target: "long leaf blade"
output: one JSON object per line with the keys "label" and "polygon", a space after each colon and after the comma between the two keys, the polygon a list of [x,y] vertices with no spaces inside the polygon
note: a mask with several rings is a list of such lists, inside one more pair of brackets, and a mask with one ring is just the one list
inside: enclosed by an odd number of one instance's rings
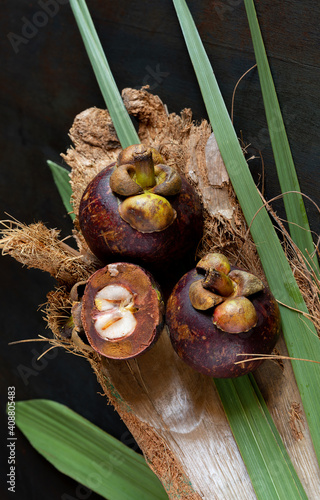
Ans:
{"label": "long leaf blade", "polygon": [[143,457],[129,448],[65,406],[50,400],[31,400],[16,403],[16,424],[36,449],[59,470],[109,500],[165,500],[167,496],[159,480],[147,465]]}
{"label": "long leaf blade", "polygon": [[97,34],[85,1],[83,0],[70,0],[70,4],[77,23],[89,58],[101,91],[122,147],[124,148],[133,144],[138,144],[140,140],[127,111],[124,105],[107,60]]}
{"label": "long leaf blade", "polygon": [[316,254],[314,252],[314,246],[307,215],[302,196],[300,193],[300,187],[294,164],[288,139],[279,104],[259,25],[253,0],[245,0],[245,4],[257,65],[269,132],[282,193],[289,193],[284,195],[284,203],[288,221],[294,224],[289,224],[289,228],[292,238],[309,261],[309,256],[313,256],[312,261],[315,269],[319,272],[319,265]]}
{"label": "long leaf blade", "polygon": [[[283,331],[290,357],[316,360],[320,361],[320,342],[315,328],[312,322],[303,315],[308,311],[305,303],[278,238],[267,213],[262,204],[260,196],[254,183],[241,149],[214,74],[191,15],[184,0],[173,0],[192,63],[196,74],[211,124],[230,178],[247,222],[251,227],[251,233],[254,240],[271,290],[278,300],[289,307],[280,306],[281,311]],[[314,363],[294,361],[292,364],[305,411],[316,454],[320,463],[320,434],[318,430],[318,423],[320,411],[320,399],[318,395],[320,384],[320,371],[318,366]],[[295,310],[303,312],[298,314]]]}
{"label": "long leaf blade", "polygon": [[47,160],[47,163],[51,171],[53,178],[62,200],[65,207],[71,218],[74,219],[75,217],[71,203],[72,190],[70,184],[69,174],[67,170],[51,160]]}
{"label": "long leaf blade", "polygon": [[259,499],[301,499],[308,500],[278,432],[274,424],[260,392],[253,380],[248,375],[237,379],[215,380],[216,385],[231,428],[249,473],[255,491]]}

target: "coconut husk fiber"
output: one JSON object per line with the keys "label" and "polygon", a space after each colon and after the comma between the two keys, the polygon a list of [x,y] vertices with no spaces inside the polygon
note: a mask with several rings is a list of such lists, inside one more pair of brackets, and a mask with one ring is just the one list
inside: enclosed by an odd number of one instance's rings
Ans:
{"label": "coconut husk fiber", "polygon": [[[71,147],[62,156],[71,169],[70,177],[75,223],[73,236],[79,249],[75,250],[59,239],[59,231],[48,228],[40,222],[26,226],[13,220],[3,222],[2,253],[10,255],[26,266],[45,270],[57,279],[57,287],[47,296],[46,319],[53,334],[51,342],[86,358],[96,375],[104,393],[119,414],[138,443],[150,467],[159,477],[170,499],[236,499],[250,500],[256,497],[240,454],[232,434],[212,379],[195,372],[181,361],[173,351],[166,328],[153,348],[131,361],[118,361],[104,358],[95,352],[84,340],[76,312],[78,303],[76,283],[85,281],[101,264],[90,252],[79,230],[78,212],[81,196],[88,182],[103,168],[116,159],[121,148],[108,112],[102,109],[90,108],[77,115],[70,131]],[[193,122],[191,109],[184,109],[179,115],[169,112],[158,96],[149,93],[147,87],[140,90],[125,89],[122,96],[128,112],[138,120],[140,142],[158,149],[168,164],[176,167],[196,189],[202,201],[204,217],[204,236],[193,259],[197,259],[209,251],[224,252],[232,262],[264,278],[262,268],[242,213],[235,196],[210,126],[205,120],[198,124]],[[285,360],[267,361],[254,373],[256,379],[302,483],[310,498],[316,498],[319,478],[319,471],[303,410],[290,362]],[[318,294],[310,293],[310,281],[295,247],[289,243],[290,258],[307,301],[313,311],[319,311]],[[288,356],[282,337],[276,347],[276,354]],[[75,321],[70,331],[62,327],[72,311]]]}

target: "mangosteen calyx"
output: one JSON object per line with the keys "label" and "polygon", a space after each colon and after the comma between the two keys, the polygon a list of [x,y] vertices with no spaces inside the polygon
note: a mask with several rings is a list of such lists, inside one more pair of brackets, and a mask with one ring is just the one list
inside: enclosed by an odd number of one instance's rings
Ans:
{"label": "mangosteen calyx", "polygon": [[264,289],[264,284],[259,278],[250,273],[236,269],[232,270],[227,258],[223,255],[218,253],[212,253],[206,255],[198,264],[196,267],[199,272],[205,273],[205,277],[191,284],[189,290],[189,297],[192,305],[195,309],[202,310],[213,308],[213,324],[224,332],[237,334],[246,332],[255,327],[258,321],[258,316],[254,306],[248,297]]}
{"label": "mangosteen calyx", "polygon": [[135,229],[143,233],[159,232],[165,229],[176,219],[176,212],[166,197],[180,194],[182,183],[179,173],[170,166],[163,164],[163,160],[159,152],[153,148],[139,144],[130,146],[122,151],[119,155],[116,168],[110,178],[110,186],[113,192],[125,198],[119,206],[119,213],[122,219]]}

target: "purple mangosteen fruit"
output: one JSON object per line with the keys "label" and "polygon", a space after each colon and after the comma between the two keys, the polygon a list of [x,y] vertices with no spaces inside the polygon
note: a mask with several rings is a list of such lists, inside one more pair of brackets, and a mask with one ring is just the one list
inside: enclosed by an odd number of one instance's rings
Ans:
{"label": "purple mangosteen fruit", "polygon": [[81,302],[81,322],[89,343],[93,349],[106,357],[120,360],[133,358],[150,348],[156,341],[164,326],[164,304],[159,287],[150,273],[139,266],[122,262],[110,264],[94,273],[87,282]]}
{"label": "purple mangosteen fruit", "polygon": [[168,300],[166,312],[166,322],[169,328],[172,345],[180,358],[197,371],[216,378],[238,377],[255,370],[264,360],[250,361],[251,354],[271,354],[280,334],[280,314],[278,304],[267,286],[258,278],[252,274],[231,266],[225,256],[212,252],[201,259],[196,268],[185,274],[175,286]]}
{"label": "purple mangosteen fruit", "polygon": [[92,252],[103,262],[108,262],[112,257],[117,256],[132,262],[154,264],[161,266],[166,263],[179,260],[189,252],[195,249],[202,235],[203,222],[200,199],[189,183],[173,168],[165,164],[159,152],[154,149],[138,144],[124,149],[119,155],[117,162],[109,165],[94,178],[85,189],[80,203],[79,214],[79,225],[85,239]]}

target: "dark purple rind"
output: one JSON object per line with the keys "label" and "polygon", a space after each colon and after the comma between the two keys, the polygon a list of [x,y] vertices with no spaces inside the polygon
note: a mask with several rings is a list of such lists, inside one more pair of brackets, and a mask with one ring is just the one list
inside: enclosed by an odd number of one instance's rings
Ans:
{"label": "dark purple rind", "polygon": [[192,307],[189,297],[189,288],[191,283],[204,277],[194,269],[183,276],[172,291],[167,304],[166,320],[170,333],[171,342],[175,350],[182,360],[198,372],[217,378],[230,378],[244,375],[259,367],[264,360],[254,361],[249,361],[243,364],[233,364],[246,358],[236,355],[242,353],[249,353],[270,354],[280,336],[280,314],[278,305],[268,288],[249,297],[256,309],[258,316],[258,324],[246,333],[232,334],[223,332],[213,325],[212,318],[213,309],[206,311],[198,311]]}
{"label": "dark purple rind", "polygon": [[120,217],[118,209],[119,203],[125,199],[115,195],[111,190],[109,180],[115,167],[113,163],[100,172],[88,185],[81,199],[79,211],[79,224],[84,237],[90,249],[102,262],[107,263],[115,256],[126,261],[160,265],[181,259],[185,255],[195,249],[202,235],[203,225],[201,204],[198,196],[186,180],[182,178],[181,194],[168,198],[177,213],[175,221],[163,231],[150,233],[142,233],[134,229]]}

